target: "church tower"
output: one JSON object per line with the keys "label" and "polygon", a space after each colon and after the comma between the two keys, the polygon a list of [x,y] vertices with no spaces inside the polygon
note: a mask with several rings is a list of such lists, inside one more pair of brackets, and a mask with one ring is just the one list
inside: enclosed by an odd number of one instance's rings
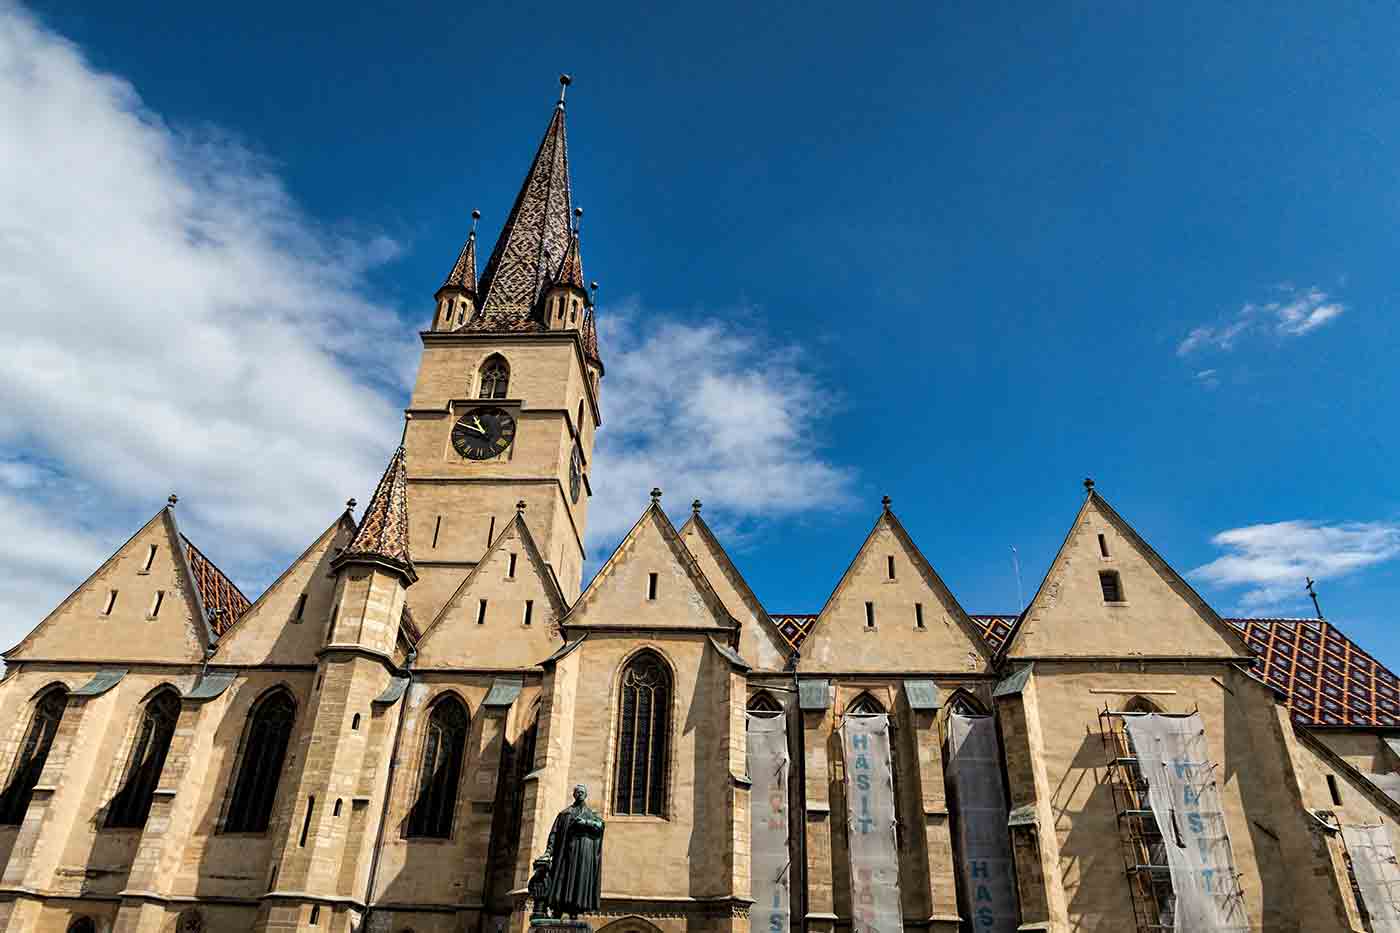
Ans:
{"label": "church tower", "polygon": [[570,78],[561,75],[561,93],[523,183],[479,280],[476,267],[476,224],[437,294],[432,326],[421,334],[423,349],[405,440],[411,554],[421,580],[407,596],[414,616],[431,619],[524,501],[535,539],[567,599],[576,599],[580,589],[593,441],[600,421],[599,383],[603,373],[591,301],[584,280],[579,238],[581,211],[573,209],[568,165],[564,93]]}

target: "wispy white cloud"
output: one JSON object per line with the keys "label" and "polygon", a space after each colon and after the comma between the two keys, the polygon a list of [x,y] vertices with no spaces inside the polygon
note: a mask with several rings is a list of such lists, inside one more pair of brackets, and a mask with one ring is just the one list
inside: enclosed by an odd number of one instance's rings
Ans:
{"label": "wispy white cloud", "polygon": [[364,285],[367,269],[396,255],[398,246],[380,235],[351,239],[332,234],[300,210],[262,159],[225,133],[176,131],[147,109],[129,83],[94,69],[79,50],[17,7],[0,1],[0,287],[7,351],[0,359],[0,444],[15,454],[0,462],[0,642],[12,643],[126,536],[178,489],[185,528],[235,573],[302,546],[336,515],[346,497],[370,489],[396,435],[397,407],[414,359],[410,329]]}
{"label": "wispy white cloud", "polygon": [[1218,370],[1211,368],[1196,372],[1194,376],[1195,380],[1206,387],[1212,389],[1216,388],[1221,384],[1218,375]]}
{"label": "wispy white cloud", "polygon": [[1245,337],[1271,335],[1278,338],[1298,337],[1310,333],[1345,313],[1344,305],[1319,288],[1298,289],[1290,285],[1282,285],[1277,288],[1281,296],[1276,300],[1264,303],[1247,303],[1231,318],[1221,323],[1194,327],[1177,345],[1177,355],[1185,357],[1202,350],[1229,352]]}
{"label": "wispy white cloud", "polygon": [[600,432],[594,470],[596,495],[589,516],[590,553],[599,558],[632,525],[653,485],[664,489],[671,509],[686,509],[693,498],[700,498],[718,523],[731,525],[760,516],[773,519],[817,508],[841,507],[848,501],[853,476],[825,457],[815,433],[818,425],[832,416],[834,395],[793,346],[776,345],[759,331],[725,320],[659,313],[634,300],[608,310],[602,321],[608,371],[602,394],[606,409],[617,413]]}
{"label": "wispy white cloud", "polygon": [[1265,613],[1305,606],[1308,600],[1303,588],[1307,577],[1320,581],[1345,577],[1400,556],[1400,522],[1379,522],[1323,523],[1298,519],[1240,527],[1223,531],[1211,538],[1214,545],[1227,553],[1191,571],[1192,576],[1219,588],[1246,588],[1238,597],[1238,611],[1245,613]]}

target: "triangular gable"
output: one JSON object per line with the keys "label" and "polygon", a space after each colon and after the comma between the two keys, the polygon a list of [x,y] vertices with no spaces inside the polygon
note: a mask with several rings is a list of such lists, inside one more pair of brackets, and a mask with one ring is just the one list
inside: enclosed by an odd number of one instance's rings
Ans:
{"label": "triangular gable", "polygon": [[[1201,657],[1249,659],[1253,654],[1237,630],[1224,621],[1176,571],[1091,487],[1041,585],[1001,649],[1000,657]],[[1100,574],[1116,574],[1121,600],[1107,602]]]}
{"label": "triangular gable", "polygon": [[172,507],[162,508],[22,640],[3,655],[9,661],[40,659],[96,661],[201,661],[214,636],[204,611],[184,539],[175,521]]}
{"label": "triangular gable", "polygon": [[[562,621],[565,626],[616,628],[723,628],[733,637],[739,627],[655,497],[592,580]],[[656,599],[649,598],[651,575],[656,575]]]}
{"label": "triangular gable", "polygon": [[[568,607],[551,569],[540,552],[522,512],[517,512],[454,592],[417,641],[417,668],[464,667],[483,669],[518,669],[536,666],[558,649],[562,641],[558,624]],[[529,604],[529,625],[525,621],[527,600]],[[510,573],[513,554],[516,572]],[[483,599],[486,605],[484,616],[480,605]]]}
{"label": "triangular gable", "polygon": [[328,621],[335,597],[335,580],[330,570],[331,563],[354,535],[355,524],[349,513],[342,513],[277,579],[221,638],[212,660],[214,664],[314,664],[319,650],[324,646]]}
{"label": "triangular gable", "polygon": [[755,668],[762,670],[780,670],[785,665],[789,652],[784,641],[777,632],[768,614],[697,509],[678,532],[681,538],[732,617],[741,624],[740,648],[752,658]]}
{"label": "triangular gable", "polygon": [[[805,672],[881,670],[954,671],[982,671],[992,657],[978,630],[888,506],[879,517],[827,601],[802,649],[798,668]],[[895,565],[893,579],[889,573],[891,559]]]}

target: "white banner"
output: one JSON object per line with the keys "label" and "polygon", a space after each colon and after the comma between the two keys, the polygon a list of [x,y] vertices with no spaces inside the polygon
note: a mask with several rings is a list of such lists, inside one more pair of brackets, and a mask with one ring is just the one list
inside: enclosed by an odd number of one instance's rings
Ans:
{"label": "white banner", "polygon": [[852,884],[852,933],[894,933],[903,929],[896,833],[896,816],[890,754],[888,716],[880,715],[846,715],[841,729],[844,760],[844,784],[848,810],[847,832]]}
{"label": "white banner", "polygon": [[1396,857],[1388,831],[1384,825],[1364,826],[1352,826],[1342,825],[1341,831],[1364,906],[1369,916],[1373,933],[1393,933],[1400,930],[1400,907],[1395,900],[1400,894],[1400,868],[1396,864]]}
{"label": "white banner", "polygon": [[1154,714],[1128,715],[1124,723],[1148,789],[1148,802],[1161,832],[1175,900],[1173,927],[1179,933],[1208,933],[1249,929],[1240,892],[1216,782],[1218,769],[1209,760],[1203,725],[1199,715],[1169,716]]}
{"label": "white banner", "polygon": [[948,721],[948,779],[951,786],[961,858],[959,881],[965,904],[971,915],[972,929],[980,933],[1014,933],[1019,924],[1019,912],[1007,823],[1008,819],[995,723],[992,717],[951,714]]}
{"label": "white banner", "polygon": [[751,835],[751,891],[754,901],[750,913],[750,933],[789,933],[791,917],[790,896],[791,873],[788,830],[788,756],[785,715],[749,715],[747,719],[747,749],[749,777],[752,783],[750,797]]}

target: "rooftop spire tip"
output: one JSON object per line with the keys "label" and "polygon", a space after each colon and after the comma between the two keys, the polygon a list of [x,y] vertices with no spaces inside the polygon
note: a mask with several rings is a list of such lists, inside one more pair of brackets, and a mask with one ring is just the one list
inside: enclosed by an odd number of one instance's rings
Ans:
{"label": "rooftop spire tip", "polygon": [[560,74],[559,81],[561,88],[558,102],[558,106],[562,108],[565,103],[565,95],[567,88],[571,85],[573,78],[567,74]]}

